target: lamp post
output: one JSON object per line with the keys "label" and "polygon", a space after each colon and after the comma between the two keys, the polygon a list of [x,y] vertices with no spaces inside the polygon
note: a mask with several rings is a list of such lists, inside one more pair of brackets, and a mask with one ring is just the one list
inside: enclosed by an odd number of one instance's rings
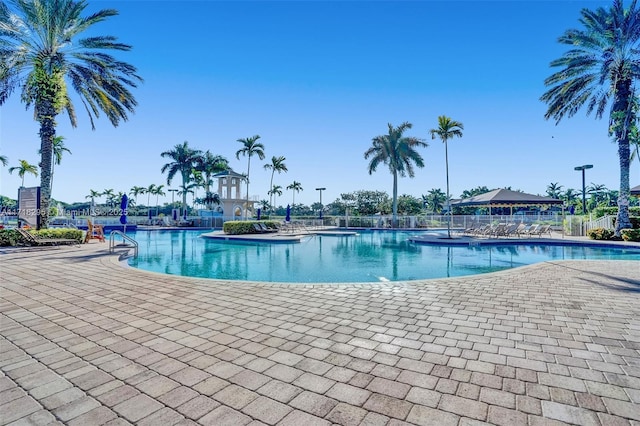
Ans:
{"label": "lamp post", "polygon": [[322,191],[326,190],[326,188],[324,187],[319,187],[321,188],[316,188],[317,191],[319,191],[320,197],[320,205],[321,205],[320,209],[320,213],[319,217],[322,218],[322,212],[323,208],[322,201]]}
{"label": "lamp post", "polygon": [[574,170],[583,172],[582,173],[582,205],[583,215],[587,214],[586,213],[586,204],[585,183],[585,170],[593,168],[593,165],[584,165],[580,166],[574,167]]}

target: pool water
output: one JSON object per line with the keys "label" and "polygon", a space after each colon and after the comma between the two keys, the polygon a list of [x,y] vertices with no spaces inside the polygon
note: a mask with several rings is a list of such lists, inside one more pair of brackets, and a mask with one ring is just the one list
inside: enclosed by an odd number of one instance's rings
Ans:
{"label": "pool water", "polygon": [[139,242],[139,256],[128,261],[130,265],[140,269],[176,275],[232,280],[272,282],[328,283],[351,282],[384,282],[462,276],[497,271],[545,261],[567,259],[611,259],[640,260],[640,249],[547,245],[543,244],[460,247],[423,245],[410,242],[407,238],[420,234],[415,232],[365,231],[349,236],[311,236],[298,243],[267,243],[252,241],[240,242],[222,241],[199,237],[204,231],[138,231],[130,235]]}

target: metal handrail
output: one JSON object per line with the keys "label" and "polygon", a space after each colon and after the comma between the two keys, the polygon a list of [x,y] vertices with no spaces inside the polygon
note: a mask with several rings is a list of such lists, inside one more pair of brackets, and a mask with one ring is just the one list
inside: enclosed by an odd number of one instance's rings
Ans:
{"label": "metal handrail", "polygon": [[116,247],[115,242],[115,237],[118,236],[122,237],[124,241],[128,242],[127,247],[133,248],[134,253],[133,256],[134,258],[138,256],[138,242],[134,239],[128,236],[123,232],[118,230],[114,230],[110,232],[109,250],[112,254]]}

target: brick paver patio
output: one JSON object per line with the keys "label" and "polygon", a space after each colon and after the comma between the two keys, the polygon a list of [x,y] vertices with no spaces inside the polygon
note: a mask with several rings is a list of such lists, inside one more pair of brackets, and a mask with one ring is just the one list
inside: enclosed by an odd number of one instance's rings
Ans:
{"label": "brick paver patio", "polygon": [[281,285],[228,282],[167,276],[123,267],[102,243],[74,247],[0,253],[0,424],[33,425],[63,424],[74,425],[323,425],[469,425],[473,424],[524,425],[582,424],[587,425],[640,425],[640,261],[578,261],[550,262],[498,273],[461,278],[395,283],[339,285]]}

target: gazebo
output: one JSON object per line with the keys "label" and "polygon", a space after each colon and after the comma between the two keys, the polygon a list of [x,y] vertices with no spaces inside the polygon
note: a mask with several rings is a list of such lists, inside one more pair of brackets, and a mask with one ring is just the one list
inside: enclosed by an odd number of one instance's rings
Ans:
{"label": "gazebo", "polygon": [[638,185],[630,189],[630,194],[633,196],[640,197],[640,185]]}
{"label": "gazebo", "polygon": [[527,207],[536,206],[540,207],[557,205],[562,206],[564,201],[557,199],[515,191],[504,189],[497,189],[486,193],[463,199],[451,202],[452,207],[486,207],[490,208],[497,207],[510,207],[512,212],[513,207]]}

